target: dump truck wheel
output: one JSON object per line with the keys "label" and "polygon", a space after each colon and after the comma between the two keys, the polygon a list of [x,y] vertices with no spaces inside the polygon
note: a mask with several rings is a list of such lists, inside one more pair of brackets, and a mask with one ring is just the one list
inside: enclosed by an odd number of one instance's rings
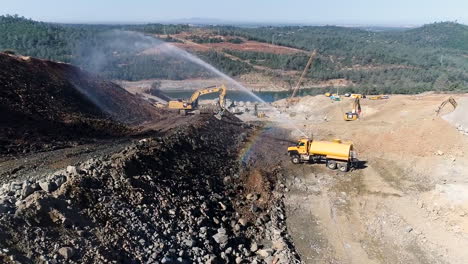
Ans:
{"label": "dump truck wheel", "polygon": [[341,163],[340,165],[339,163],[338,169],[342,172],[347,172],[349,167],[349,164],[347,163]]}
{"label": "dump truck wheel", "polygon": [[333,170],[337,169],[337,163],[335,161],[331,160],[330,160],[328,161],[327,162],[327,166],[328,168]]}
{"label": "dump truck wheel", "polygon": [[300,162],[300,157],[297,155],[293,155],[291,158],[292,163],[295,164],[299,164]]}

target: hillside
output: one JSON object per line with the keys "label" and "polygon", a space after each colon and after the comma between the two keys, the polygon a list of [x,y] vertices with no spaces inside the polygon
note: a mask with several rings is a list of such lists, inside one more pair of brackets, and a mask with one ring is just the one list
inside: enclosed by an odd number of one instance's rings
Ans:
{"label": "hillside", "polygon": [[33,55],[50,59],[70,62],[111,79],[134,81],[151,79],[168,80],[188,80],[196,78],[212,78],[210,74],[183,58],[167,54],[161,50],[154,52],[141,52],[146,49],[140,45],[141,40],[126,35],[122,37],[108,32],[135,31],[151,36],[153,41],[145,37],[143,45],[156,46],[163,41],[195,54],[209,63],[248,86],[264,90],[288,90],[294,85],[307,61],[309,50],[317,49],[319,55],[309,71],[303,87],[327,87],[331,83],[345,83],[345,91],[372,93],[418,93],[424,91],[463,91],[468,89],[468,26],[450,22],[436,23],[409,30],[372,31],[363,29],[332,26],[319,26],[245,27],[223,26],[198,27],[183,25],[163,25],[159,24],[137,25],[66,25],[42,23],[17,17],[0,17],[0,33],[5,37],[0,40],[0,49],[13,49],[24,55]]}
{"label": "hillside", "polygon": [[405,32],[400,35],[401,41],[419,46],[439,48],[456,49],[464,51],[468,51],[468,26],[451,22],[443,22],[441,23],[436,23],[428,25]]}
{"label": "hillside", "polygon": [[131,130],[125,124],[138,124],[145,121],[158,119],[159,115],[154,111],[152,106],[133,96],[115,84],[107,81],[102,81],[85,72],[71,65],[41,60],[29,57],[22,57],[0,53],[0,126],[0,154],[35,151],[65,147],[96,138],[103,138],[128,134]]}

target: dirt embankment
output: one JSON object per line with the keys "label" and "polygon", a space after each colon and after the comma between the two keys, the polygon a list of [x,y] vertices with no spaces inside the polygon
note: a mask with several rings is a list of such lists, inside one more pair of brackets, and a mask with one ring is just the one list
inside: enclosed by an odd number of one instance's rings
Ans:
{"label": "dirt embankment", "polygon": [[[200,116],[185,125],[172,130],[162,137],[148,138],[135,143],[119,153],[89,160],[34,181],[29,180],[5,184],[0,190],[0,252],[0,262],[43,263],[52,262],[85,263],[207,263],[295,263],[299,261],[288,241],[280,195],[281,187],[274,179],[263,178],[262,174],[253,176],[238,161],[238,151],[253,131],[232,117],[225,117],[221,120]],[[260,191],[254,184],[259,181],[266,181]],[[249,181],[252,177],[257,180]]]}
{"label": "dirt embankment", "polygon": [[146,121],[159,119],[161,114],[153,110],[153,107],[112,82],[102,80],[71,65],[25,57],[0,53],[0,154],[12,154],[20,152],[26,152],[48,150],[79,144],[94,138],[101,138],[124,135],[131,131],[123,124],[138,124]]}

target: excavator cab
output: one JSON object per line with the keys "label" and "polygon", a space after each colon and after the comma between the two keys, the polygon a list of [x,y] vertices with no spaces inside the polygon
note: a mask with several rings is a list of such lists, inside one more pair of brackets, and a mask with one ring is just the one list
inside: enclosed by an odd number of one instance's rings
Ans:
{"label": "excavator cab", "polygon": [[346,121],[353,121],[359,119],[359,116],[361,112],[360,98],[355,98],[354,102],[353,100],[352,110],[346,113],[345,112],[344,119]]}
{"label": "excavator cab", "polygon": [[353,121],[358,119],[359,117],[360,116],[356,113],[351,112],[347,112],[346,114],[345,112],[344,120],[347,121]]}

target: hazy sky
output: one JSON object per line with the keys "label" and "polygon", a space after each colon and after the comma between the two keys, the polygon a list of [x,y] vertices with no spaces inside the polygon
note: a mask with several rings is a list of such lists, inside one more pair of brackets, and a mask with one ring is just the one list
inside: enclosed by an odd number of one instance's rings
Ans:
{"label": "hazy sky", "polygon": [[55,22],[153,22],[187,18],[211,18],[231,21],[246,22],[287,22],[343,24],[388,24],[392,25],[419,24],[441,21],[452,21],[457,20],[461,23],[468,24],[468,0],[287,0],[184,0],[167,0],[163,1],[155,0],[14,0],[1,0],[0,11],[4,14],[16,14],[37,20]]}

